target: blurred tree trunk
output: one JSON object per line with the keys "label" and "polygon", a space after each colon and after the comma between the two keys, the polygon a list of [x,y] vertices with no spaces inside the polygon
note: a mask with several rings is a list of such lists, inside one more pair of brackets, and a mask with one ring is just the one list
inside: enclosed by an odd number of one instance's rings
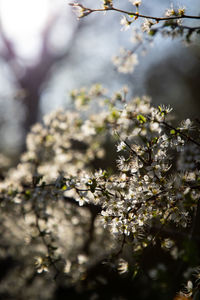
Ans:
{"label": "blurred tree trunk", "polygon": [[[33,124],[37,122],[39,113],[39,105],[40,97],[44,83],[48,80],[52,67],[57,63],[63,59],[67,59],[69,55],[74,42],[78,32],[80,28],[80,23],[76,22],[74,25],[73,32],[71,35],[71,40],[69,41],[67,49],[66,49],[60,53],[54,53],[51,49],[49,45],[49,38],[52,31],[57,22],[59,17],[58,15],[53,15],[47,23],[43,31],[42,36],[42,45],[40,54],[36,63],[30,66],[25,64],[22,67],[19,63],[19,58],[15,50],[15,48],[12,42],[6,35],[1,25],[0,28],[0,36],[3,43],[3,48],[0,54],[1,58],[8,64],[13,73],[16,80],[16,84],[19,90],[23,92],[23,103],[25,107],[25,118],[23,124],[24,135],[24,139],[22,147],[22,152],[25,148],[25,137],[28,132]],[[15,98],[19,100],[19,96]]]}

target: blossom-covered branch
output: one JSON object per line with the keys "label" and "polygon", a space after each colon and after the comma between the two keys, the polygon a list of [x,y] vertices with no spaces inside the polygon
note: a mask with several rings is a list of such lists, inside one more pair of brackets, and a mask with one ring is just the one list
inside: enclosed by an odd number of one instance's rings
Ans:
{"label": "blossom-covered branch", "polygon": [[134,22],[138,19],[142,19],[144,20],[141,26],[141,32],[144,34],[138,33],[136,29],[131,37],[131,41],[137,44],[133,50],[127,50],[121,47],[119,55],[115,55],[113,58],[113,62],[119,72],[124,73],[130,73],[134,71],[136,64],[137,66],[139,61],[138,58],[137,49],[141,48],[143,49],[142,53],[146,52],[145,41],[146,43],[149,39],[152,43],[153,38],[157,33],[161,33],[164,37],[182,37],[185,41],[189,43],[194,34],[200,34],[200,26],[194,26],[183,24],[183,20],[193,20],[200,21],[200,15],[187,15],[184,7],[174,8],[173,5],[165,12],[163,17],[159,17],[148,15],[140,14],[139,9],[142,3],[141,1],[130,1],[135,7],[135,11],[128,11],[121,9],[117,8],[113,5],[113,1],[109,0],[104,0],[102,8],[96,8],[94,9],[86,7],[78,2],[70,3],[78,17],[78,19],[82,18],[96,12],[104,12],[109,11],[118,12],[123,14],[120,23],[122,26],[122,30],[128,30]]}
{"label": "blossom-covered branch", "polygon": [[109,5],[105,3],[103,8],[95,8],[97,9],[88,8],[83,5],[76,2],[68,4],[77,9],[77,13],[79,10],[80,14],[78,17],[81,18],[95,12],[115,11],[120,13],[127,14],[127,15],[132,17],[133,16],[137,18],[142,18],[154,20],[157,22],[161,21],[165,21],[181,19],[196,19],[200,20],[200,16],[187,15],[184,13],[184,9],[179,9],[176,11],[175,9],[167,10],[166,15],[167,16],[162,17],[158,17],[147,15],[140,14],[138,11],[134,12],[132,11],[128,11],[117,8],[112,5],[111,1],[106,1],[110,3]]}

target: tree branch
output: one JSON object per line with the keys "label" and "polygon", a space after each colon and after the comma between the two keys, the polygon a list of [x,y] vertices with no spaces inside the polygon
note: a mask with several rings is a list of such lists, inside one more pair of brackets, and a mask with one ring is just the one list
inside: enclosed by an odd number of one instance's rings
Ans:
{"label": "tree branch", "polygon": [[140,18],[151,19],[157,21],[157,22],[162,21],[174,20],[181,19],[196,19],[200,20],[200,16],[196,16],[186,15],[184,14],[166,17],[156,17],[148,15],[139,14],[139,12],[132,12],[120,9],[113,6],[96,9],[87,8],[81,4],[77,3],[70,3],[68,4],[74,7],[80,7],[82,11],[83,15],[80,17],[83,17],[91,13],[97,12],[114,11],[121,13],[126,14],[130,16],[135,16],[136,18]]}

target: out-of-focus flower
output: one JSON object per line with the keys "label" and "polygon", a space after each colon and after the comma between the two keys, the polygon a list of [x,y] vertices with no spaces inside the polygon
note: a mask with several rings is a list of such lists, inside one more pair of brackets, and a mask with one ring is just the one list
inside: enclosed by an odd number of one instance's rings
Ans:
{"label": "out-of-focus flower", "polygon": [[121,274],[128,272],[128,262],[121,258],[119,261],[118,266],[118,272]]}
{"label": "out-of-focus flower", "polygon": [[134,67],[138,64],[138,56],[136,53],[132,53],[132,52],[127,50],[123,48],[121,48],[120,51],[120,55],[118,56],[114,56],[112,60],[114,64],[117,68],[118,71],[122,73],[131,73],[134,71]]}
{"label": "out-of-focus flower", "polygon": [[142,1],[140,0],[129,0],[129,2],[131,2],[134,6],[139,7],[141,5]]}
{"label": "out-of-focus flower", "polygon": [[155,25],[156,22],[150,19],[145,19],[145,20],[142,25],[142,31],[145,32],[150,33],[151,28],[154,24]]}
{"label": "out-of-focus flower", "polygon": [[117,152],[119,152],[126,149],[126,145],[123,141],[121,142],[117,145]]}
{"label": "out-of-focus flower", "polygon": [[38,273],[47,272],[49,271],[48,266],[49,266],[49,262],[47,257],[44,257],[38,256],[36,257],[35,258],[35,265],[37,269],[37,271]]}
{"label": "out-of-focus flower", "polygon": [[194,128],[193,125],[192,121],[188,118],[188,119],[185,120],[181,122],[181,127],[178,129],[183,130],[192,130]]}
{"label": "out-of-focus flower", "polygon": [[122,26],[121,31],[125,31],[129,29],[131,24],[132,24],[132,22],[128,20],[126,16],[123,16],[121,19],[120,23],[123,27]]}

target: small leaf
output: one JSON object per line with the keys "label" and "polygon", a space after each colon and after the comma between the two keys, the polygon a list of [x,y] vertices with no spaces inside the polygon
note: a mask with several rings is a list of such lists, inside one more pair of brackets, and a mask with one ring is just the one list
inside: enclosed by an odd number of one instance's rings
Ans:
{"label": "small leaf", "polygon": [[157,32],[157,30],[155,29],[151,29],[148,34],[151,36],[154,36]]}
{"label": "small leaf", "polygon": [[141,114],[137,116],[137,119],[141,124],[146,123],[146,118],[142,115]]}
{"label": "small leaf", "polygon": [[171,131],[170,129],[170,134],[174,135],[176,132],[173,128]]}

